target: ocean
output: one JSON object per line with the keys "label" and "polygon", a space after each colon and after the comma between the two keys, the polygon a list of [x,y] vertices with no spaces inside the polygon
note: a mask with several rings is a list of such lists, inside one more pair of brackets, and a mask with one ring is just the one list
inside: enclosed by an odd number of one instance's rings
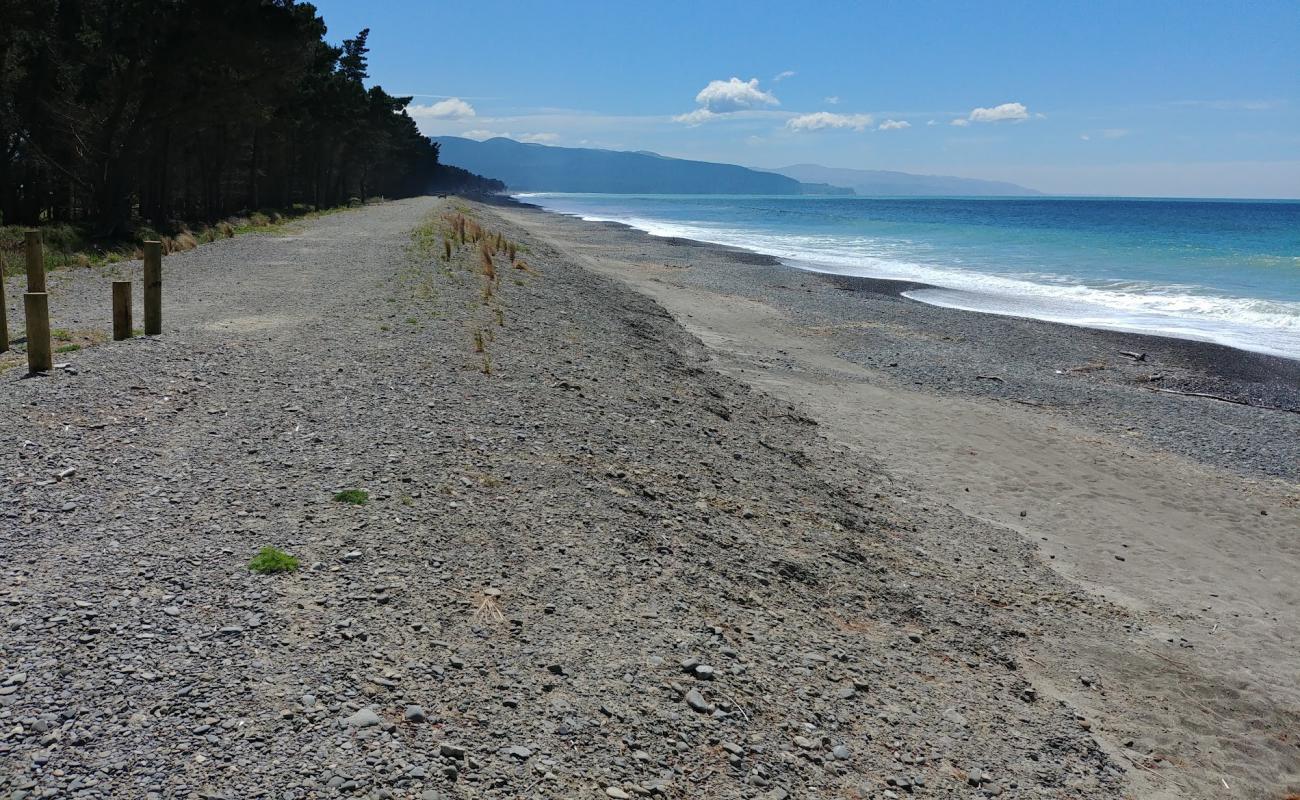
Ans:
{"label": "ocean", "polygon": [[905,296],[936,305],[1079,325],[1208,341],[1300,360],[1300,201],[1256,201],[1095,198],[888,198],[785,196],[624,195],[528,193],[519,199],[583,219],[621,222],[658,236],[676,236],[741,247],[778,257],[791,267],[818,272],[914,281],[934,287],[907,291]]}

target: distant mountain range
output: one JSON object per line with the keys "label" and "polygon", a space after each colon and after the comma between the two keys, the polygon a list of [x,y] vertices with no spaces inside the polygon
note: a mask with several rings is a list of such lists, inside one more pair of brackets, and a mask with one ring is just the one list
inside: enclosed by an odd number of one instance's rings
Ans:
{"label": "distant mountain range", "polygon": [[804,163],[767,172],[734,165],[672,158],[649,152],[557,147],[516,141],[500,137],[482,141],[452,136],[432,137],[440,146],[440,162],[503,181],[510,190],[642,194],[857,194],[879,196],[962,195],[1037,195],[1036,191],[1008,183],[952,177],[914,175],[898,172],[828,168]]}
{"label": "distant mountain range", "polygon": [[459,137],[433,137],[440,146],[440,161],[503,181],[513,191],[595,192],[600,193],[733,194],[803,194],[799,181],[775,173],[759,171],[733,165],[668,158],[654,153],[559,147],[519,142],[501,137],[480,141]]}
{"label": "distant mountain range", "polygon": [[1043,193],[1012,183],[947,176],[921,175],[893,171],[834,168],[811,164],[799,164],[772,170],[774,172],[806,183],[823,183],[852,189],[856,194],[866,196],[1035,196]]}

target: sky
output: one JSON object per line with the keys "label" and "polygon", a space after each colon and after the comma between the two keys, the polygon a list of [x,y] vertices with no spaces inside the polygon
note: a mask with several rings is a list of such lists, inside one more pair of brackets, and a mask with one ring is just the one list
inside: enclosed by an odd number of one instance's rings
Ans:
{"label": "sky", "polygon": [[928,2],[924,0],[865,2],[560,1],[317,0],[334,43],[369,27],[371,79],[395,95],[415,95],[409,110],[427,135],[502,136],[551,145],[652,151],[669,156],[774,168],[798,163],[1008,180],[1053,194],[1230,197],[1300,197],[1300,0],[1089,2]]}

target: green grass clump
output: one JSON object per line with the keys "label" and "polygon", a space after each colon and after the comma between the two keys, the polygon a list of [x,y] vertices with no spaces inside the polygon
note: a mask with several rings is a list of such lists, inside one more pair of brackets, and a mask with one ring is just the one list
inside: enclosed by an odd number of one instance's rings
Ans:
{"label": "green grass clump", "polygon": [[68,344],[57,347],[55,350],[56,353],[68,353],[77,351],[81,349],[81,345],[77,344]]}
{"label": "green grass clump", "polygon": [[369,495],[366,490],[356,489],[341,490],[332,497],[335,501],[359,506],[367,504],[369,500]]}
{"label": "green grass clump", "polygon": [[268,546],[261,549],[248,565],[249,569],[260,574],[271,574],[283,572],[292,572],[297,570],[299,566],[299,559],[273,547]]}

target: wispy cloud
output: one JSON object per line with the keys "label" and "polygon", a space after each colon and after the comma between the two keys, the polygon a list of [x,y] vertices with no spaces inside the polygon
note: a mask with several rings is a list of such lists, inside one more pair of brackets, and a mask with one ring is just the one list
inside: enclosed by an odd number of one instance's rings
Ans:
{"label": "wispy cloud", "polygon": [[877,129],[882,131],[891,130],[900,130],[910,128],[911,124],[907,121],[902,121],[890,119],[887,119],[880,124]]}
{"label": "wispy cloud", "polygon": [[674,121],[694,126],[699,125],[712,119],[718,115],[706,108],[699,108],[693,111],[674,116]]}
{"label": "wispy cloud", "polygon": [[559,140],[559,135],[551,132],[514,134],[507,131],[496,131],[485,129],[472,129],[459,134],[465,137],[482,141],[493,138],[504,138],[513,139],[520,142],[549,144]]}
{"label": "wispy cloud", "polygon": [[1080,139],[1084,141],[1090,141],[1094,135],[1103,139],[1112,140],[1123,138],[1129,135],[1131,130],[1122,128],[1109,128],[1096,131],[1080,133]]}
{"label": "wispy cloud", "polygon": [[814,131],[824,129],[851,129],[862,132],[873,124],[873,117],[868,114],[840,114],[829,112],[816,112],[795,116],[786,121],[786,127],[792,131],[801,132]]}
{"label": "wispy cloud", "polygon": [[476,111],[469,103],[458,97],[453,97],[428,105],[414,105],[408,106],[408,113],[415,119],[438,119],[443,120],[471,118],[476,116]]}
{"label": "wispy cloud", "polygon": [[1169,102],[1168,105],[1178,107],[1191,107],[1229,111],[1264,111],[1276,109],[1286,105],[1285,101],[1277,100],[1246,100],[1186,100]]}
{"label": "wispy cloud", "polygon": [[[967,117],[953,119],[950,124],[961,127],[974,123],[1021,122],[1030,118],[1031,114],[1024,104],[1017,102],[1010,102],[991,107],[977,107],[972,110]],[[1044,115],[1038,114],[1033,116],[1041,117]]]}
{"label": "wispy cloud", "polygon": [[785,70],[776,75],[773,79],[773,83],[777,83],[794,76],[798,73],[792,70]]}
{"label": "wispy cloud", "polygon": [[823,99],[827,104],[836,105],[840,103],[840,97],[836,96],[828,96]]}

